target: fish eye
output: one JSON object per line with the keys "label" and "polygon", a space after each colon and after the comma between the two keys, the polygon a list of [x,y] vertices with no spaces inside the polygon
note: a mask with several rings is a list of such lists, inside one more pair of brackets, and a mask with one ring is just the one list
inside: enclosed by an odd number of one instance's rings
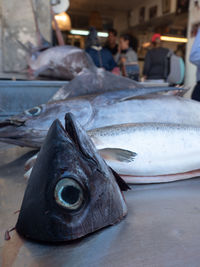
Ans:
{"label": "fish eye", "polygon": [[36,116],[40,114],[42,109],[40,108],[42,107],[37,106],[30,109],[26,110],[25,109],[25,114],[29,116]]}
{"label": "fish eye", "polygon": [[76,210],[81,207],[81,206],[83,202],[83,191],[81,187],[74,179],[69,178],[65,178],[57,182],[54,193],[54,195],[56,202],[61,206],[70,210]]}

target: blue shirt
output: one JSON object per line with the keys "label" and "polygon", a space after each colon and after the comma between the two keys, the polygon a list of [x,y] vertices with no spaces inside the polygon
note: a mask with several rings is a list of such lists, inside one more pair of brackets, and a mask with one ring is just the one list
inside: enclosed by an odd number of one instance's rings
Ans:
{"label": "blue shirt", "polygon": [[109,71],[114,70],[112,69],[118,65],[115,62],[111,53],[108,49],[102,48],[101,48],[97,50],[95,48],[91,47],[92,48],[87,48],[86,51],[91,57],[93,60],[93,61],[97,67],[101,67],[104,68]]}
{"label": "blue shirt", "polygon": [[196,77],[197,75],[197,81],[200,81],[200,29],[199,29],[193,44],[190,55],[190,62],[196,65],[197,67],[197,72]]}

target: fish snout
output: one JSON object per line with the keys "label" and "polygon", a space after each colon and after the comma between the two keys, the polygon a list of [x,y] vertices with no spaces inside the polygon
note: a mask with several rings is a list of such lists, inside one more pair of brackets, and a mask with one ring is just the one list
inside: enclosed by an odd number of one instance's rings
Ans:
{"label": "fish snout", "polygon": [[4,140],[14,139],[18,139],[24,134],[23,127],[25,123],[25,120],[17,120],[11,119],[7,119],[3,121],[0,121],[0,141],[4,141],[7,142]]}
{"label": "fish snout", "polygon": [[3,121],[0,121],[0,129],[8,126],[17,126],[15,127],[23,126],[25,124],[25,120],[13,119],[7,119]]}
{"label": "fish snout", "polygon": [[39,131],[36,129],[31,128],[33,127],[28,127],[26,124],[26,120],[18,120],[11,118],[13,119],[9,119],[2,121],[0,121],[0,142],[4,142],[9,144],[13,144],[15,145],[31,147],[36,148],[40,148],[41,145],[43,141],[46,131]]}

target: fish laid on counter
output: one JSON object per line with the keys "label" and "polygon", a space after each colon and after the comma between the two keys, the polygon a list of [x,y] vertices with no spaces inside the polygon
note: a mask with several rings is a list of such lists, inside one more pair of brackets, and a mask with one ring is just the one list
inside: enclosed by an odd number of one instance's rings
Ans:
{"label": "fish laid on counter", "polygon": [[[149,92],[150,93],[154,92],[165,91],[169,94],[184,95],[188,90],[184,88],[170,87],[149,87],[145,86],[140,83],[125,77],[116,75],[102,68],[98,68],[94,66],[91,68],[83,68],[72,81],[68,82],[57,91],[50,100],[49,102],[56,100],[63,100],[67,98],[92,94],[98,94],[110,91],[130,89],[135,89],[138,93],[138,89],[142,89],[146,88],[145,94]],[[142,96],[144,93],[142,91]]]}
{"label": "fish laid on counter", "polygon": [[[88,134],[92,140],[101,155],[105,160],[107,164],[113,168],[127,183],[160,183],[186,179],[200,176],[200,146],[199,141],[200,135],[200,127],[188,125],[173,124],[165,123],[139,123],[137,124],[124,124],[105,127],[88,131]],[[25,168],[28,172],[24,175],[28,179],[33,166],[38,155],[34,155],[25,165]]]}
{"label": "fish laid on counter", "polygon": [[17,232],[25,237],[36,240],[50,242],[67,241],[79,238],[107,226],[112,225],[120,221],[127,213],[127,208],[121,190],[129,190],[128,185],[111,169],[106,164],[96,150],[95,147],[86,133],[75,121],[72,115],[68,113],[66,116],[66,131],[58,120],[55,120],[50,128],[44,143],[40,151],[27,186],[25,193],[16,227]]}
{"label": "fish laid on counter", "polygon": [[141,124],[128,124],[118,125],[96,129],[88,132],[89,135],[102,156],[106,161],[108,165],[112,167],[127,183],[157,183],[175,181],[200,176],[200,127],[187,125],[159,123],[143,123]]}
{"label": "fish laid on counter", "polygon": [[105,92],[117,90],[129,89],[138,88],[145,88],[137,82],[133,80],[129,79],[125,77],[115,75],[110,72],[105,70],[101,68],[94,67],[91,69],[85,68],[79,73],[77,75],[73,80],[69,82],[58,90],[50,100],[51,101],[57,100],[61,100],[65,99],[69,97],[73,97],[91,94],[99,94]]}
{"label": "fish laid on counter", "polygon": [[76,118],[83,127],[87,130],[89,130],[106,126],[127,123],[150,122],[178,123],[185,124],[200,125],[200,103],[196,101],[179,97],[169,96],[155,95],[139,98],[133,98],[136,96],[145,94],[147,89],[136,89],[134,91],[130,90],[125,90],[105,93],[98,95],[79,97],[68,99],[61,101],[56,101],[49,103],[27,110],[23,113],[0,122],[0,141],[18,145],[39,148],[43,141],[51,124],[56,118],[60,119],[63,125],[65,113],[69,112],[73,113]]}
{"label": "fish laid on counter", "polygon": [[122,76],[118,76],[112,73],[101,68],[97,68],[88,54],[83,50],[73,46],[59,46],[49,48],[41,52],[33,54],[33,55],[29,61],[30,68],[30,72],[35,76],[41,75],[42,76],[46,76],[50,78],[55,78],[65,80],[72,80],[64,86],[59,89],[57,93],[53,96],[51,100],[59,100],[64,99],[70,96],[71,97],[95,93],[99,93],[113,90],[133,88],[144,88],[140,83]]}
{"label": "fish laid on counter", "polygon": [[71,80],[80,72],[85,68],[89,69],[93,69],[95,66],[88,54],[84,50],[70,45],[64,46],[57,46],[49,48],[39,53],[35,56],[29,59],[29,66],[32,72],[35,77],[39,76],[43,76],[60,79],[65,80]]}

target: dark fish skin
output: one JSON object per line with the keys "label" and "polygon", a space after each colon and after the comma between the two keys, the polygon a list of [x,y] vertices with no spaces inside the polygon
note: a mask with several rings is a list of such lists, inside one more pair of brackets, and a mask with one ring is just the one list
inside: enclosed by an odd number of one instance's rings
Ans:
{"label": "dark fish skin", "polygon": [[66,80],[70,80],[74,78],[80,72],[85,68],[90,69],[96,68],[88,54],[83,50],[73,46],[65,45],[67,46],[57,46],[49,48],[39,53],[36,57],[32,57],[29,61],[29,66],[32,72],[35,77],[40,76],[45,76],[51,78]]}
{"label": "dark fish skin", "polygon": [[125,77],[115,75],[101,68],[94,67],[93,69],[88,69],[84,68],[72,81],[60,88],[51,99],[50,101],[65,99],[68,97],[73,97],[86,95],[93,94],[98,94],[110,91],[138,88],[144,88],[139,83],[133,80],[129,79]]}
{"label": "dark fish skin", "polygon": [[[63,124],[65,113],[69,112],[73,113],[76,118],[83,127],[87,130],[112,125],[126,123],[141,122],[140,117],[146,115],[146,119],[151,118],[151,110],[148,111],[147,101],[138,101],[134,98],[152,92],[160,92],[160,88],[143,89],[134,88],[136,89],[119,90],[111,92],[108,92],[97,95],[91,95],[72,98],[60,101],[54,101],[26,111],[21,114],[0,122],[0,141],[18,145],[36,148],[40,148],[50,126],[55,119],[60,119]],[[160,110],[152,113],[153,114],[152,121],[155,121],[155,114],[159,123],[159,118]],[[147,111],[144,115],[143,108],[141,111],[141,103],[147,106]],[[140,111],[138,114],[139,117],[134,116],[138,106]],[[167,101],[171,97],[163,97],[163,104]],[[176,102],[184,102],[185,100],[180,99]],[[174,101],[169,101],[170,106]],[[152,102],[151,98],[148,102]],[[167,105],[166,107],[170,111]],[[159,106],[161,102],[159,101]]]}
{"label": "dark fish skin", "polygon": [[[81,237],[105,227],[116,223],[122,219],[127,213],[127,208],[119,186],[115,179],[121,180],[106,164],[96,150],[94,145],[86,133],[75,120],[72,114],[66,114],[66,132],[59,121],[55,120],[49,130],[44,143],[40,151],[32,172],[27,186],[16,226],[17,233],[25,237],[39,241],[52,242],[70,241]],[[125,182],[121,181],[123,189],[128,189]]]}

